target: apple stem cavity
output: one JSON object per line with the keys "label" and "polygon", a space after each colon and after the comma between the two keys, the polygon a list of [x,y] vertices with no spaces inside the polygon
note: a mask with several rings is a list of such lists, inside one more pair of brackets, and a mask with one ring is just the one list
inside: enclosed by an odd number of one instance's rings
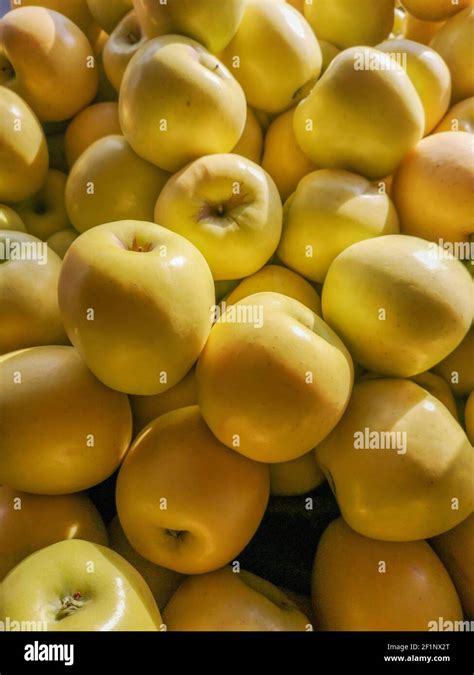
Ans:
{"label": "apple stem cavity", "polygon": [[56,617],[58,621],[59,621],[73,614],[83,607],[85,603],[80,592],[75,592],[72,596],[68,595],[63,598],[61,602],[61,607]]}

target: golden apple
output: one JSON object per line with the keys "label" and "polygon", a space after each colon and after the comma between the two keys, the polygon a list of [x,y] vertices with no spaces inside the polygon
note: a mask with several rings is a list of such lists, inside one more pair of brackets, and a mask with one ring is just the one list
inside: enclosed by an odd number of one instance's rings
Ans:
{"label": "golden apple", "polygon": [[[459,243],[465,242],[465,246],[469,250],[469,239],[474,230],[474,201],[472,189],[474,178],[474,164],[472,160],[474,149],[474,139],[472,134],[449,131],[433,135],[424,139],[406,155],[399,166],[394,178],[392,194],[400,219],[401,231],[406,234],[424,238],[438,243],[443,247],[446,242]],[[458,257],[471,257],[460,249]],[[456,253],[454,247],[451,252]]]}
{"label": "golden apple", "polygon": [[433,623],[437,626],[439,616],[445,621],[463,621],[462,611],[456,590],[444,566],[426,542],[420,541],[398,543],[377,541],[361,536],[349,528],[341,518],[329,525],[319,542],[312,574],[312,595],[317,629],[325,631],[424,631],[433,630]]}
{"label": "golden apple", "polygon": [[0,620],[5,621],[8,616],[10,622],[33,622],[49,631],[163,631],[161,616],[152,594],[145,581],[135,569],[115,551],[95,543],[74,539],[59,542],[35,552],[13,569],[0,586]]}
{"label": "golden apple", "polygon": [[303,631],[308,630],[310,621],[298,608],[295,603],[278,588],[264,579],[244,570],[235,573],[229,566],[207,574],[190,577],[182,583],[169,602],[163,616],[169,631]]}
{"label": "golden apple", "polygon": [[64,15],[80,28],[92,44],[100,32],[100,27],[95,21],[90,11],[86,0],[10,0],[10,6],[12,10],[20,7],[33,6],[38,6],[59,12]]}
{"label": "golden apple", "polygon": [[71,167],[81,154],[93,143],[105,136],[114,135],[121,135],[121,131],[118,113],[118,103],[111,101],[94,104],[85,108],[72,119],[67,128],[64,139],[65,145],[65,150],[69,167]]}
{"label": "golden apple", "polygon": [[265,292],[251,295],[230,306],[213,327],[197,365],[198,399],[202,414],[211,431],[225,445],[250,458],[268,463],[289,461],[306,453],[329,433],[342,416],[351,392],[353,377],[352,361],[341,340],[314,312],[296,300],[278,293]]}
{"label": "golden apple", "polygon": [[133,6],[133,0],[87,0],[88,7],[95,20],[102,28],[106,33],[110,34],[125,14],[131,10]]}
{"label": "golden apple", "polygon": [[422,44],[429,45],[437,31],[444,25],[443,21],[438,22],[426,21],[420,20],[408,13],[405,13],[405,28],[403,36],[406,39],[412,40]]}
{"label": "golden apple", "polygon": [[242,86],[249,104],[261,110],[272,113],[279,113],[294,104],[300,89],[310,81],[317,79],[321,71],[322,57],[318,42],[309,25],[302,15],[294,7],[282,2],[262,2],[258,0],[247,0],[245,11],[236,34],[221,54],[222,60]]}
{"label": "golden apple", "polygon": [[270,491],[271,495],[280,496],[291,496],[302,495],[312,490],[324,482],[325,476],[319,468],[315,459],[314,452],[311,451],[293,460],[287,462],[275,463],[269,465],[270,475]]}
{"label": "golden apple", "polygon": [[41,7],[22,7],[6,14],[0,22],[0,84],[10,88],[22,97],[31,107],[41,120],[55,121],[69,119],[92,100],[97,92],[98,80],[97,70],[91,45],[82,31],[63,14]]}
{"label": "golden apple", "polygon": [[185,237],[195,245],[205,257],[215,280],[239,279],[254,273],[264,265],[276,250],[281,235],[282,205],[276,186],[270,176],[254,162],[236,154],[214,154],[196,160],[177,173],[166,183],[157,200],[154,212],[155,222]]}
{"label": "golden apple", "polygon": [[62,317],[67,333],[92,372],[109,387],[131,394],[150,395],[165,391],[181,380],[196,360],[208,337],[212,321],[211,308],[214,303],[214,285],[208,265],[197,249],[183,237],[152,223],[131,220],[105,224],[91,229],[74,241],[64,259],[59,284],[59,301]]}
{"label": "golden apple", "polygon": [[421,20],[434,22],[448,19],[471,5],[472,0],[403,0],[403,5],[408,12],[415,17]]}
{"label": "golden apple", "polygon": [[471,513],[473,506],[472,473],[474,466],[474,453],[464,431],[444,405],[424,389],[411,381],[398,379],[376,379],[355,384],[347,410],[338,426],[316,447],[316,458],[336,497],[344,519],[357,532],[365,536],[388,541],[410,541],[435,536],[455,526]]}
{"label": "golden apple", "polygon": [[474,388],[474,328],[471,328],[461,343],[442,361],[434,368],[435,373],[441,376],[450,386],[456,396],[464,396],[469,395]]}
{"label": "golden apple", "polygon": [[402,39],[391,39],[378,45],[377,50],[390,55],[392,59],[405,65],[406,71],[420,98],[425,114],[425,122],[424,135],[429,134],[440,121],[448,109],[451,97],[451,76],[448,67],[439,54],[429,47],[410,40]]}
{"label": "golden apple", "polygon": [[245,97],[241,87],[224,65],[198,43],[190,39],[175,35],[168,35],[149,40],[130,61],[123,78],[119,96],[119,109],[120,121],[123,132],[135,152],[145,159],[168,171],[176,171],[192,160],[207,154],[231,152],[241,137],[245,124],[247,107]]}
{"label": "golden apple", "polygon": [[459,102],[452,107],[434,130],[433,133],[437,133],[451,131],[457,131],[474,133],[474,97],[469,98]]}
{"label": "golden apple", "polygon": [[22,232],[26,232],[26,228],[24,223],[18,213],[8,206],[0,203],[0,230],[10,230]]}
{"label": "golden apple", "polygon": [[81,493],[59,496],[34,495],[11,489],[5,486],[0,486],[0,582],[11,569],[32,553],[53,543],[67,539],[82,539],[104,545],[108,544],[107,531],[99,513],[85,493]]}
{"label": "golden apple", "polygon": [[345,343],[355,361],[367,369],[389,376],[410,377],[430,369],[454,350],[465,336],[472,322],[472,282],[469,274],[460,262],[434,244],[418,238],[401,235],[387,235],[359,242],[344,250],[333,262],[326,277],[322,294],[323,317]]}
{"label": "golden apple", "polygon": [[2,309],[2,319],[0,323],[0,355],[16,350],[37,345],[60,344],[68,343],[60,316],[57,297],[57,292],[61,261],[55,253],[47,249],[47,245],[31,235],[18,231],[0,230],[0,305]]}
{"label": "golden apple", "polygon": [[452,102],[455,103],[474,95],[474,60],[472,56],[472,38],[474,27],[474,7],[469,6],[446,22],[435,35],[430,43],[431,47],[441,55],[449,68],[452,80]]}
{"label": "golden apple", "polygon": [[425,372],[410,378],[414,382],[428,391],[433,396],[443,403],[457,421],[460,422],[455,399],[450,387],[443,378],[429,371]]}
{"label": "golden apple", "polygon": [[196,405],[166,413],[149,424],[133,443],[121,468],[117,481],[116,498],[118,515],[126,537],[135,550],[150,561],[185,574],[199,574],[217,569],[231,561],[242,551],[254,534],[263,516],[269,496],[269,473],[266,465],[252,461],[225,447],[213,436],[205,424]]}
{"label": "golden apple", "polygon": [[132,10],[122,18],[108,38],[103,50],[103,60],[105,71],[109,80],[117,91],[119,91],[125,70],[131,59],[143,45],[147,42],[148,38],[142,32],[136,13]]}
{"label": "golden apple", "polygon": [[241,155],[249,159],[258,164],[260,164],[263,146],[263,135],[261,126],[253,110],[249,107],[247,107],[247,116],[245,126],[241,136],[241,137],[231,153]]}
{"label": "golden apple", "polygon": [[296,190],[285,204],[283,219],[283,232],[277,252],[279,259],[289,267],[311,280],[322,283],[333,260],[344,250],[351,245],[361,240],[379,236],[398,233],[399,229],[398,217],[392,202],[385,190],[381,190],[379,186],[356,174],[341,170],[327,169],[312,172],[300,181]]}
{"label": "golden apple", "polygon": [[304,4],[304,15],[319,39],[327,41],[342,49],[358,45],[374,45],[388,37],[393,25],[395,6],[394,0],[345,0],[312,0]]}
{"label": "golden apple", "polygon": [[68,227],[53,234],[47,240],[48,247],[51,249],[62,259],[72,243],[78,237],[79,233],[72,227]]}
{"label": "golden apple", "polygon": [[303,177],[316,169],[315,165],[303,152],[297,143],[293,128],[294,107],[273,119],[265,135],[263,156],[261,164],[263,169],[268,172],[275,182],[279,191],[282,200],[286,200],[296,189],[299,182]]}
{"label": "golden apple", "polygon": [[28,233],[44,241],[54,234],[70,226],[65,203],[65,191],[67,176],[58,170],[50,169],[40,190],[26,200],[15,204],[15,208],[26,226]]}
{"label": "golden apple", "polygon": [[167,603],[182,581],[185,577],[177,572],[155,564],[145,559],[135,551],[128,541],[124,533],[117,516],[115,516],[109,526],[108,530],[110,542],[110,547],[118,553],[130,563],[140,574],[144,579],[152,592],[159,609],[163,610]]}
{"label": "golden apple", "polygon": [[302,303],[319,316],[321,315],[321,302],[318,294],[311,284],[298,274],[287,268],[277,265],[268,265],[263,267],[256,273],[244,279],[226,296],[225,301],[227,306],[231,305],[253,294],[263,292],[273,292],[282,294],[295,299]]}
{"label": "golden apple", "polygon": [[0,86],[0,200],[8,203],[26,199],[39,190],[46,178],[48,167],[48,151],[44,133],[36,117],[30,107],[16,94],[5,87]]}
{"label": "golden apple", "polygon": [[372,48],[356,47],[346,50],[334,58],[329,67],[307,96],[296,108],[293,119],[294,130],[297,141],[303,152],[319,167],[345,169],[373,179],[391,175],[403,157],[422,137],[425,123],[423,107],[411,80],[402,68],[386,54]]}
{"label": "golden apple", "polygon": [[[41,346],[14,352],[0,357],[0,374],[2,385],[0,392],[0,405],[3,414],[0,420],[0,434],[3,440],[0,456],[0,483],[25,492],[54,495],[71,493],[86,489],[104,480],[116,470],[124,456],[131,439],[132,421],[129,403],[125,395],[107,388],[91,374],[74,348],[66,346]],[[24,418],[24,410],[28,410],[28,419]]]}

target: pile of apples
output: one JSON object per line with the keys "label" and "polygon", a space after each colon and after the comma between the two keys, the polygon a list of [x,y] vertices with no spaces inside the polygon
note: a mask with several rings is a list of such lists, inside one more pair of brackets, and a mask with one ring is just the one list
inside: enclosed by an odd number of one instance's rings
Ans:
{"label": "pile of apples", "polygon": [[[474,618],[474,348],[471,238],[473,233],[474,9],[468,0],[212,0],[14,0],[0,21],[0,621],[11,629],[193,631],[428,630]],[[239,558],[261,526],[272,499],[297,497],[300,510],[312,509],[314,491],[327,480],[341,513],[315,542],[310,597],[295,594],[291,576],[284,590],[244,568]],[[112,517],[98,511],[91,498],[97,485],[116,485]]]}

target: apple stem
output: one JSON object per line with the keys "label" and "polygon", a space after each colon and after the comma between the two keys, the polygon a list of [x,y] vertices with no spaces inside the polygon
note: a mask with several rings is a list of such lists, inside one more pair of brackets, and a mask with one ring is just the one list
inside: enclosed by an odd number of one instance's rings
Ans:
{"label": "apple stem", "polygon": [[56,616],[58,621],[69,616],[77,611],[83,607],[85,603],[80,592],[75,592],[72,596],[68,595],[63,598],[61,602],[61,608]]}

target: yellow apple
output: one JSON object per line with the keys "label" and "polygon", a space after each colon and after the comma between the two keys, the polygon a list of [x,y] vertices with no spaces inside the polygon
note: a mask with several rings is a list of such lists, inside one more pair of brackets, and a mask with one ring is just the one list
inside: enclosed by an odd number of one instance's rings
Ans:
{"label": "yellow apple", "polygon": [[81,154],[93,143],[105,136],[114,135],[121,135],[121,131],[118,114],[118,103],[112,102],[107,102],[97,103],[85,108],[72,119],[67,128],[64,139],[65,143],[65,150],[69,167],[71,167]]}
{"label": "yellow apple", "polygon": [[442,361],[433,370],[444,379],[450,386],[456,396],[464,396],[469,395],[474,388],[474,328],[471,328],[461,343]]}
{"label": "yellow apple", "polygon": [[[1,379],[0,404],[3,413],[0,419],[0,434],[3,440],[0,456],[0,483],[22,491],[38,494],[66,494],[86,489],[104,480],[118,468],[131,440],[132,421],[129,403],[125,395],[107,388],[91,374],[74,348],[66,346],[42,346],[17,351],[0,357],[0,375]],[[29,417],[25,420],[24,412],[27,408]]]}
{"label": "yellow apple", "polygon": [[444,21],[437,22],[425,21],[418,19],[407,12],[405,15],[405,28],[403,36],[406,39],[412,40],[422,44],[429,45],[437,31],[444,25]]}
{"label": "yellow apple", "polygon": [[329,67],[307,96],[296,108],[293,119],[294,130],[297,142],[303,151],[317,166],[350,170],[372,179],[385,177],[391,175],[403,157],[422,137],[425,124],[423,106],[413,85],[405,71],[387,55],[377,50],[364,47],[355,47],[346,50],[334,58]]}
{"label": "yellow apple", "polygon": [[474,27],[474,7],[470,6],[447,21],[434,36],[430,44],[432,48],[442,56],[450,69],[452,81],[452,102],[455,103],[474,95],[474,60],[472,56],[472,38]]}
{"label": "yellow apple", "polygon": [[433,135],[424,139],[410,152],[406,155],[399,166],[394,178],[392,194],[400,219],[401,232],[423,238],[439,243],[443,247],[446,242],[463,243],[469,248],[469,239],[474,230],[474,201],[472,189],[474,178],[474,164],[472,160],[474,149],[474,139],[472,134],[449,131]]}
{"label": "yellow apple", "polygon": [[56,543],[32,554],[13,569],[0,586],[0,618],[4,623],[7,617],[10,622],[34,622],[48,631],[163,631],[161,615],[150,590],[141,575],[123,558],[115,551],[95,543],[73,539]]}
{"label": "yellow apple", "polygon": [[151,395],[165,391],[181,380],[197,359],[208,337],[212,322],[211,309],[215,300],[213,280],[208,265],[197,249],[183,237],[152,223],[128,220],[101,225],[86,232],[73,242],[63,261],[59,285],[59,301],[62,317],[67,333],[92,372],[103,382],[114,389],[132,394]]}
{"label": "yellow apple", "polygon": [[77,238],[79,233],[73,227],[68,227],[50,236],[47,240],[48,247],[51,249],[62,259],[72,243]]}
{"label": "yellow apple", "polygon": [[166,413],[179,408],[186,407],[197,404],[197,385],[195,375],[195,368],[192,368],[179,382],[169,389],[162,393],[152,396],[130,396],[130,402],[132,411],[134,426],[134,434],[137,435],[145,426],[158,417]]}
{"label": "yellow apple", "polygon": [[22,232],[26,232],[26,228],[24,223],[18,213],[8,206],[0,203],[0,230],[10,230]]}
{"label": "yellow apple", "polygon": [[359,242],[346,249],[334,260],[327,274],[322,294],[323,317],[345,343],[355,361],[367,369],[386,375],[401,377],[411,377],[429,369],[442,360],[458,346],[468,331],[472,321],[472,282],[469,274],[460,262],[434,244],[418,238],[401,235],[387,235]]}
{"label": "yellow apple", "polygon": [[473,446],[474,444],[474,392],[471,392],[467,400],[464,413],[465,422],[465,426],[466,432],[470,441]]}
{"label": "yellow apple", "polygon": [[100,32],[100,27],[95,21],[90,11],[86,0],[10,0],[10,6],[12,10],[20,7],[33,6],[38,6],[59,12],[64,15],[80,28],[92,44]]}
{"label": "yellow apple", "polygon": [[459,102],[452,107],[434,130],[433,133],[437,133],[451,131],[459,131],[463,132],[474,133],[474,97],[469,98]]}
{"label": "yellow apple", "polygon": [[191,406],[166,413],[149,424],[133,443],[119,473],[116,491],[116,499],[118,515],[126,537],[135,550],[150,561],[185,574],[199,574],[217,569],[233,560],[250,541],[262,519],[269,497],[269,473],[266,465],[252,461],[225,447],[214,437],[205,424],[197,406]]}
{"label": "yellow apple", "polygon": [[110,543],[110,547],[118,553],[124,558],[137,570],[147,583],[151,591],[160,610],[164,608],[171,597],[185,577],[179,573],[152,563],[144,558],[135,551],[128,541],[124,533],[117,516],[115,516],[111,522],[108,529]]}
{"label": "yellow apple", "polygon": [[22,7],[5,15],[0,22],[0,67],[0,84],[9,87],[23,98],[31,107],[41,120],[55,121],[69,119],[93,99],[97,91],[98,77],[92,47],[83,32],[63,14],[41,7]]}
{"label": "yellow apple", "polygon": [[168,0],[164,3],[153,0],[133,0],[138,15],[142,20],[143,26],[148,35],[154,36],[166,33],[175,33],[193,38],[215,53],[221,51],[229,42],[234,35],[241,21],[245,6],[246,0],[226,0],[217,4],[214,0]]}
{"label": "yellow apple", "polygon": [[431,537],[451,529],[471,513],[473,506],[472,473],[474,469],[474,453],[464,431],[444,405],[424,389],[411,381],[398,379],[375,379],[355,384],[350,402],[340,424],[316,447],[316,458],[334,493],[344,519],[356,531],[365,536],[386,541],[409,541]]}
{"label": "yellow apple", "polygon": [[276,250],[281,235],[282,207],[277,189],[271,177],[254,162],[236,154],[214,154],[197,159],[172,177],[166,184],[157,199],[154,214],[155,222],[185,237],[195,245],[205,257],[215,280],[239,279],[254,273],[264,265]]}
{"label": "yellow apple", "polygon": [[415,17],[421,20],[434,22],[448,19],[471,5],[472,0],[403,0],[403,5],[408,12]]}
{"label": "yellow apple", "polygon": [[273,292],[282,294],[295,299],[302,303],[319,316],[321,315],[321,302],[318,294],[311,284],[298,274],[284,267],[277,265],[268,265],[263,267],[256,273],[242,280],[225,298],[226,305],[229,306],[253,294],[263,292]]}
{"label": "yellow apple", "polygon": [[60,344],[67,344],[67,337],[64,330],[59,312],[57,292],[61,261],[55,253],[47,249],[47,245],[31,235],[18,231],[0,230],[0,305],[2,309],[2,318],[0,324],[0,355],[19,349],[37,345]]}
{"label": "yellow apple", "polygon": [[145,159],[168,171],[176,171],[192,160],[207,154],[230,152],[236,145],[244,130],[247,111],[245,96],[241,87],[224,65],[197,42],[180,36],[169,35],[149,40],[130,61],[123,78],[119,96],[119,107],[120,121],[123,132],[135,152]]}
{"label": "yellow apple", "polygon": [[312,595],[317,629],[325,631],[427,631],[438,625],[438,618],[447,621],[462,621],[462,609],[454,586],[445,568],[427,543],[423,541],[405,542],[382,542],[364,537],[351,530],[341,518],[329,525],[319,543],[312,572]]}
{"label": "yellow apple", "polygon": [[428,391],[433,396],[443,403],[457,421],[459,421],[459,417],[455,399],[450,387],[443,378],[429,371],[428,371],[410,378],[414,382]]}
{"label": "yellow apple", "polygon": [[159,194],[169,177],[168,173],[138,156],[132,149],[124,137],[120,135],[108,135],[92,143],[80,156],[71,168],[66,187],[66,207],[72,225],[81,233],[98,225],[132,218],[137,220],[152,221],[155,204]]}
{"label": "yellow apple", "polygon": [[247,107],[247,115],[245,127],[239,140],[232,152],[233,154],[237,154],[247,158],[260,165],[263,146],[263,135],[261,126],[253,110],[249,107]]}
{"label": "yellow apple", "polygon": [[429,541],[447,569],[455,586],[465,613],[469,619],[474,619],[474,512],[456,527]]}
{"label": "yellow apple", "polygon": [[222,60],[243,87],[249,105],[270,113],[278,113],[283,111],[294,103],[300,89],[310,81],[317,78],[321,72],[322,60],[321,51],[317,40],[306,20],[294,7],[282,2],[262,2],[258,0],[247,0],[245,11],[241,22],[236,34],[221,54]]}
{"label": "yellow apple", "polygon": [[451,76],[447,65],[438,53],[426,46],[410,40],[402,39],[388,40],[378,45],[377,49],[403,65],[419,96],[424,109],[425,117],[424,135],[429,134],[444,116],[449,107],[451,95]]}
{"label": "yellow apple", "polygon": [[349,399],[353,378],[352,361],[341,340],[314,312],[296,300],[278,293],[265,292],[251,295],[230,306],[213,327],[197,365],[198,399],[202,414],[210,429],[221,442],[247,457],[268,463],[289,461],[306,453],[328,434],[340,419]]}
{"label": "yellow apple", "polygon": [[148,39],[142,32],[136,13],[132,10],[122,18],[108,38],[103,50],[103,60],[105,71],[109,80],[117,91],[119,91],[125,70],[131,59],[144,44]]}
{"label": "yellow apple", "polygon": [[358,45],[374,45],[388,37],[393,25],[395,6],[394,0],[345,0],[312,0],[304,4],[304,15],[319,39],[327,41],[342,49]]}
{"label": "yellow apple", "polygon": [[275,118],[271,123],[265,135],[263,156],[261,164],[263,169],[268,172],[275,182],[279,191],[282,200],[286,200],[296,189],[299,182],[303,177],[316,169],[315,165],[303,152],[297,143],[293,129],[293,123],[294,107]]}
{"label": "yellow apple", "polygon": [[15,204],[15,208],[25,224],[29,234],[45,241],[52,235],[70,226],[66,210],[65,199],[65,191],[67,176],[58,170],[50,169],[40,190],[26,200]]}
{"label": "yellow apple", "polygon": [[107,545],[108,541],[106,528],[97,510],[85,493],[56,496],[34,495],[11,489],[5,486],[0,486],[0,582],[11,569],[32,553],[58,541],[69,539],[81,539]]}
{"label": "yellow apple", "polygon": [[174,631],[276,631],[292,632],[308,630],[310,622],[293,601],[278,588],[264,579],[244,570],[234,572],[229,566],[207,574],[190,577],[182,583],[167,605],[163,617],[168,629]]}
{"label": "yellow apple", "polygon": [[384,190],[380,190],[379,186],[356,174],[341,170],[327,169],[312,172],[300,181],[296,190],[285,204],[283,219],[283,232],[277,252],[278,257],[284,264],[308,278],[319,283],[323,283],[331,263],[346,248],[358,241],[383,235],[399,233],[398,217],[392,202]]}
{"label": "yellow apple", "polygon": [[88,7],[95,20],[102,28],[106,33],[110,34],[125,14],[131,10],[133,6],[133,0],[87,0]]}
{"label": "yellow apple", "polygon": [[302,495],[312,490],[324,482],[325,476],[319,468],[315,459],[314,452],[311,451],[293,460],[287,462],[275,463],[269,465],[270,475],[270,494],[276,496],[291,496]]}
{"label": "yellow apple", "polygon": [[48,151],[44,133],[36,117],[29,106],[16,94],[5,87],[0,86],[0,200],[10,203],[28,198],[38,191],[46,178],[48,167]]}

